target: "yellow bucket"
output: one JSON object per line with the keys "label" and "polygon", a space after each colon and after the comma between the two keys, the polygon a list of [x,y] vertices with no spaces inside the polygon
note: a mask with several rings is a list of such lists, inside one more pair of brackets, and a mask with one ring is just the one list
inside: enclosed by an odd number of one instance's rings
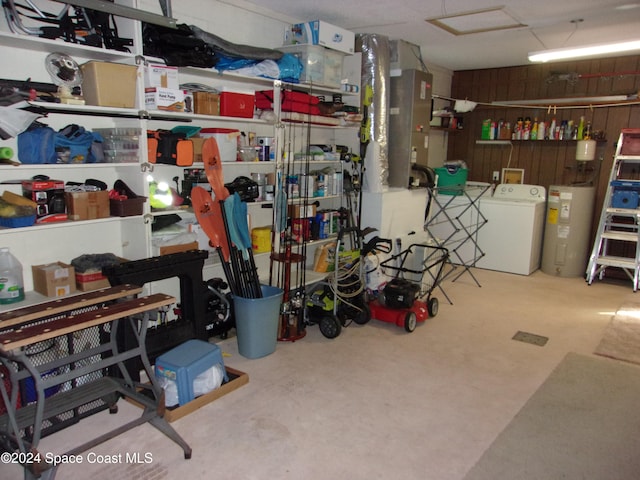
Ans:
{"label": "yellow bucket", "polygon": [[260,253],[269,252],[271,249],[271,226],[266,226],[264,227],[259,227],[253,228],[251,232],[252,244],[252,249],[254,253]]}

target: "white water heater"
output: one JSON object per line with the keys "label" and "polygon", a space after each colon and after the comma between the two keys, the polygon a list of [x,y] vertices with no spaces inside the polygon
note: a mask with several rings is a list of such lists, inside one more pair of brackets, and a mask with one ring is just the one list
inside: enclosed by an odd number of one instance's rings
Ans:
{"label": "white water heater", "polygon": [[545,273],[562,277],[569,277],[584,276],[590,250],[590,239],[595,197],[595,186],[550,186],[548,190],[547,211],[542,256],[541,270]]}

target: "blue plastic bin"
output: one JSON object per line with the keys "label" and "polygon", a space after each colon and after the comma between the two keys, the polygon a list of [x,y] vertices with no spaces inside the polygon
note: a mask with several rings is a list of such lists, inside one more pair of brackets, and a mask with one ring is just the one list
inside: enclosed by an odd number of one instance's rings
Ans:
{"label": "blue plastic bin", "polygon": [[[155,364],[155,373],[157,377],[163,377],[176,382],[178,393],[178,405],[184,405],[195,398],[193,384],[196,377],[214,366],[219,364],[224,367],[222,352],[218,346],[201,340],[191,339],[157,357]],[[228,376],[225,369],[224,382],[228,382]]]}

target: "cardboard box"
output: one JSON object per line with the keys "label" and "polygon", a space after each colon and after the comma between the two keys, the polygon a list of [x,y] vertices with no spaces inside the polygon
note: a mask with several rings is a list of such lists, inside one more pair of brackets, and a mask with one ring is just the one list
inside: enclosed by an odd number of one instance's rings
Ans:
{"label": "cardboard box", "polygon": [[308,218],[315,217],[316,213],[316,205],[314,204],[306,205],[306,207],[303,205],[294,204],[289,206],[289,216],[292,218]]}
{"label": "cardboard box", "polygon": [[111,285],[107,278],[103,278],[103,279],[85,282],[80,282],[76,281],[77,289],[84,292],[96,290],[105,288],[109,288]]}
{"label": "cardboard box", "polygon": [[209,92],[197,91],[193,92],[194,108],[194,113],[206,115],[220,115],[220,98],[219,94]]}
{"label": "cardboard box", "polygon": [[136,90],[137,67],[132,65],[128,65],[106,62],[91,61],[82,65],[83,79],[82,87],[83,97],[88,105],[92,105],[125,108],[135,108]]}
{"label": "cardboard box", "polygon": [[220,115],[223,116],[247,118],[253,118],[255,101],[255,95],[251,94],[236,92],[222,92],[219,94],[220,102]]}
{"label": "cardboard box", "polygon": [[[74,278],[77,289],[85,292],[110,287],[111,285],[107,277],[103,275],[101,268],[97,268],[93,269],[90,269],[83,272],[75,272]],[[127,260],[123,258],[118,258],[122,262],[126,262]]]}
{"label": "cardboard box", "polygon": [[75,221],[80,220],[87,220],[110,217],[110,210],[109,195],[107,191],[85,192],[65,192],[65,196],[68,218]]}
{"label": "cardboard box", "polygon": [[200,137],[192,137],[190,138],[193,144],[194,156],[194,163],[201,163],[203,162],[202,151],[202,147],[206,138]]}
{"label": "cardboard box", "polygon": [[199,249],[198,241],[196,241],[185,244],[163,246],[159,247],[159,255],[166,255],[174,253],[190,251],[191,250],[195,250]]}
{"label": "cardboard box", "polygon": [[306,44],[319,45],[349,54],[353,54],[355,50],[355,33],[349,31],[322,21],[317,20],[309,22],[294,24],[285,36],[285,45],[296,44]]}
{"label": "cardboard box", "polygon": [[186,91],[182,90],[157,87],[153,87],[151,88],[145,88],[145,107],[149,110],[158,110],[180,112],[185,112],[185,103]]}
{"label": "cardboard box", "polygon": [[156,87],[174,89],[179,89],[178,71],[178,67],[159,64],[148,64],[145,68],[145,88],[149,88]]}
{"label": "cardboard box", "polygon": [[68,295],[76,291],[76,285],[73,266],[59,262],[32,266],[32,273],[34,286],[34,290],[44,295],[51,297],[60,297]]}

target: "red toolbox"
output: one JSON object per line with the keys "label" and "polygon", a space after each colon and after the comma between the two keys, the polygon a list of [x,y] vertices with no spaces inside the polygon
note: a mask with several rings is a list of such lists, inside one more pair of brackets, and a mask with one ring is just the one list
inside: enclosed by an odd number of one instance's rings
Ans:
{"label": "red toolbox", "polygon": [[[282,111],[295,112],[316,115],[320,115],[320,110],[318,106],[320,101],[318,97],[303,92],[281,91],[281,107]],[[256,108],[263,109],[273,109],[274,90],[256,91]]]}
{"label": "red toolbox", "polygon": [[251,94],[235,92],[220,92],[220,115],[223,116],[247,118],[253,118],[254,113],[255,95]]}

